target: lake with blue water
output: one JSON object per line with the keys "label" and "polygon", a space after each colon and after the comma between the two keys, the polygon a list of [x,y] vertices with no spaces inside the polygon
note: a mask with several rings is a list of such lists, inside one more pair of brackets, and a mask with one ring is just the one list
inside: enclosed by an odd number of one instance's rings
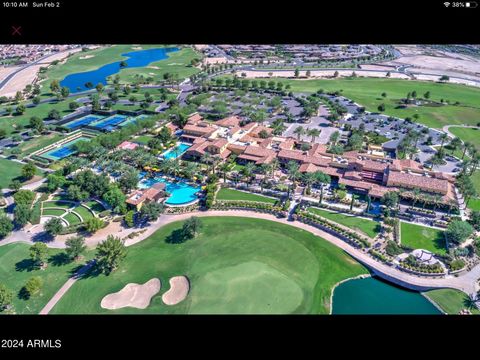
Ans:
{"label": "lake with blue water", "polygon": [[[59,84],[63,87],[68,87],[71,93],[88,90],[85,86],[86,82],[91,82],[95,87],[99,82],[106,86],[108,77],[117,73],[122,69],[127,68],[144,67],[154,62],[166,59],[168,58],[168,53],[178,51],[179,49],[175,47],[170,47],[166,48],[156,48],[123,53],[122,56],[127,57],[127,59],[104,65],[95,70],[84,72],[71,74],[65,77]],[[126,62],[127,66],[122,68],[119,66],[122,61]]]}
{"label": "lake with blue water", "polygon": [[378,314],[406,314],[437,315],[443,313],[420,293],[399,287],[375,277],[370,277],[366,278],[349,280],[337,286],[334,291],[332,314],[357,314],[361,315]]}

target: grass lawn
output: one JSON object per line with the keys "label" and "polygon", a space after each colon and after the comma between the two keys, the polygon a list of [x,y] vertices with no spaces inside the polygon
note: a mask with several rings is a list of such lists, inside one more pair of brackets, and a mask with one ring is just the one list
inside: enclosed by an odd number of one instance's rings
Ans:
{"label": "grass lawn", "polygon": [[[468,308],[468,295],[461,291],[454,289],[439,289],[435,290],[431,290],[423,294],[426,296],[438,305],[442,310],[448,314],[458,315],[460,310]],[[469,310],[474,314],[480,314],[480,310],[475,308]]]}
{"label": "grass lawn", "polygon": [[76,204],[72,202],[62,201],[44,201],[43,204],[43,208],[50,208],[48,207],[61,208],[68,209],[74,206]]}
{"label": "grass lawn", "polygon": [[[424,81],[378,78],[364,78],[358,77],[354,78],[302,80],[274,78],[276,82],[280,81],[291,86],[291,91],[308,93],[315,92],[321,89],[328,91],[342,91],[342,95],[364,106],[368,111],[377,112],[380,104],[385,104],[385,114],[402,118],[419,114],[419,122],[433,128],[440,128],[445,125],[458,124],[476,125],[480,118],[480,106],[478,102],[480,95],[480,89],[458,84],[439,83]],[[443,99],[452,103],[459,101],[461,105],[429,106],[416,106],[403,109],[397,108],[398,100],[415,90],[420,98],[427,91],[431,92],[430,99],[436,101]],[[383,92],[387,93],[387,98],[380,97]]]}
{"label": "grass lawn", "polygon": [[64,210],[60,209],[43,209],[42,214],[42,216],[62,216],[65,212]]}
{"label": "grass lawn", "polygon": [[133,142],[146,145],[154,136],[152,135],[142,135],[137,137],[136,137],[132,140]]}
{"label": "grass lawn", "polygon": [[97,213],[99,213],[105,210],[105,208],[99,203],[96,201],[92,200],[87,202],[83,203],[91,209]]}
{"label": "grass lawn", "polygon": [[[29,245],[20,243],[4,245],[0,247],[0,282],[7,286],[7,288],[14,292],[13,305],[17,314],[38,314],[59,288],[67,281],[70,274],[80,263],[66,263],[62,250],[52,249],[48,250],[49,255],[48,266],[45,270],[33,269],[29,254]],[[34,276],[40,276],[43,280],[43,286],[39,294],[35,295],[27,300],[20,296],[20,291],[27,281]]]}
{"label": "grass lawn", "polygon": [[249,201],[264,202],[273,204],[277,202],[277,199],[267,197],[259,195],[227,188],[223,188],[218,191],[216,199],[219,200],[236,200]]}
{"label": "grass lawn", "polygon": [[414,249],[424,249],[439,254],[446,254],[446,246],[443,231],[423,226],[402,222],[401,223],[401,243]]}
{"label": "grass lawn", "polygon": [[13,180],[21,177],[21,169],[23,165],[17,162],[12,161],[0,158],[0,188],[7,188],[12,181]]}
{"label": "grass lawn", "polygon": [[25,141],[19,144],[18,149],[20,149],[21,153],[19,156],[22,157],[30,154],[45,147],[63,139],[66,136],[64,135],[52,133],[47,135],[43,135],[34,138],[28,141]]}
{"label": "grass lawn", "polygon": [[[87,277],[76,282],[51,312],[56,314],[75,313],[81,314],[96,313],[163,313],[167,314],[206,313],[262,313],[269,314],[292,313],[315,313],[328,314],[330,305],[330,296],[334,285],[343,279],[367,273],[366,269],[338,248],[324,240],[308,232],[286,225],[264,220],[232,217],[210,217],[202,219],[203,227],[198,237],[183,243],[170,243],[166,240],[180,230],[183,222],[175,222],[160,229],[149,238],[128,248],[126,258],[117,270],[108,276],[100,275]],[[145,310],[127,308],[110,311],[100,307],[101,299],[108,294],[118,291],[131,282],[142,284],[154,277],[160,278],[163,287]],[[189,278],[191,290],[187,298],[176,306],[166,306],[161,300],[161,295],[169,289],[168,281],[170,277],[183,274]]]}
{"label": "grass lawn", "polygon": [[374,238],[380,231],[381,226],[377,222],[353,216],[349,216],[341,213],[332,212],[317,208],[309,207],[308,211],[353,229],[358,230],[372,238]]}
{"label": "grass lawn", "polygon": [[465,142],[469,142],[473,144],[478,148],[476,149],[480,149],[480,130],[476,128],[451,127],[450,126],[449,130],[451,133],[458,137]]}
{"label": "grass lawn", "polygon": [[91,211],[86,208],[82,206],[79,206],[72,210],[78,213],[83,219],[84,221],[93,217],[93,215]]}
{"label": "grass lawn", "polygon": [[470,199],[467,205],[468,208],[474,211],[480,211],[480,199],[476,198],[471,198],[473,199]]}
{"label": "grass lawn", "polygon": [[73,213],[69,213],[63,217],[70,225],[77,224],[79,224],[81,221],[79,217],[75,214]]}

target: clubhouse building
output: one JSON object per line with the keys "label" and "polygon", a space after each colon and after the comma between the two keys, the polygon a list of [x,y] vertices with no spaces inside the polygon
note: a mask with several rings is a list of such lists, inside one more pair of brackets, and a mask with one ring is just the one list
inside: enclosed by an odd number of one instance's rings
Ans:
{"label": "clubhouse building", "polygon": [[437,199],[439,203],[453,205],[457,203],[454,186],[455,178],[447,174],[424,169],[422,165],[412,160],[387,159],[377,149],[365,151],[350,151],[340,155],[328,153],[326,145],[314,143],[307,151],[300,150],[301,143],[293,138],[287,138],[273,135],[271,129],[254,122],[245,124],[238,116],[232,116],[212,123],[206,121],[197,113],[189,117],[181,135],[181,140],[193,144],[183,155],[184,159],[198,160],[206,154],[224,159],[234,154],[238,163],[244,164],[250,162],[257,165],[268,164],[277,159],[280,164],[284,165],[291,161],[298,162],[300,172],[304,173],[320,171],[328,175],[335,181],[353,191],[367,194],[373,198],[380,198],[389,191],[398,191],[402,197],[413,197],[415,190],[425,193]]}

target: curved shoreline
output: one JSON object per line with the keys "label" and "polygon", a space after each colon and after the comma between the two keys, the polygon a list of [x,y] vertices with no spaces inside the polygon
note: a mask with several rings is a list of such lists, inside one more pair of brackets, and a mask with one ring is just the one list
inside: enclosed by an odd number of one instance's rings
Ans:
{"label": "curved shoreline", "polygon": [[335,289],[340,285],[348,281],[352,280],[370,278],[368,277],[372,277],[372,274],[362,274],[354,277],[347,278],[336,283],[332,288],[330,296],[330,300],[329,307],[330,305],[329,315],[334,315],[332,314],[333,308],[333,297]]}
{"label": "curved shoreline", "polygon": [[430,298],[429,298],[427,294],[423,292],[420,292],[421,295],[425,298],[434,306],[444,315],[449,315],[446,311],[441,308],[437,303]]}

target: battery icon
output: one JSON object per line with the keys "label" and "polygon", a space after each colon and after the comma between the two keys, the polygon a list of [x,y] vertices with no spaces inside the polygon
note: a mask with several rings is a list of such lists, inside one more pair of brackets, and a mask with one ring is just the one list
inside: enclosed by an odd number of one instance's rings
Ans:
{"label": "battery icon", "polygon": [[478,6],[477,2],[466,2],[465,5],[468,8],[476,8]]}

